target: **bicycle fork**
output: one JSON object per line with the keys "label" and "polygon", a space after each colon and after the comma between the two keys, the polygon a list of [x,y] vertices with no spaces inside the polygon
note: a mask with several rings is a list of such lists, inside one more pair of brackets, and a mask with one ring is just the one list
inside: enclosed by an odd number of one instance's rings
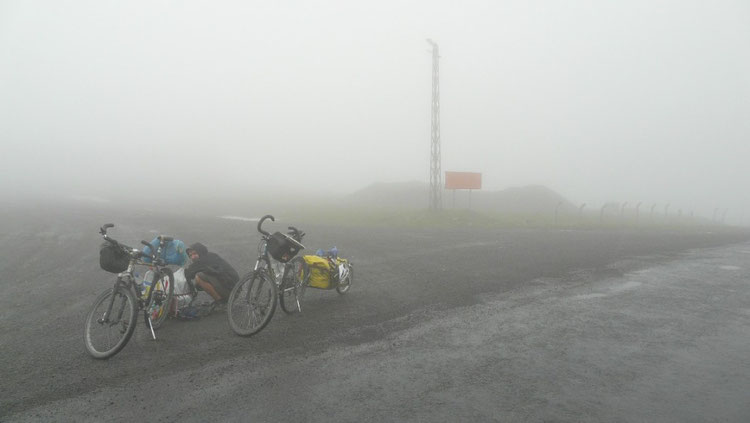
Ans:
{"label": "bicycle fork", "polygon": [[[123,288],[120,284],[120,281],[118,280],[113,288],[110,298],[108,306],[103,316],[96,321],[100,324],[108,324],[111,326],[118,323],[118,322],[122,322],[122,316],[124,312],[127,299],[124,295],[122,299],[118,308],[117,315],[115,320],[110,320],[111,315],[115,302],[115,297],[119,290]],[[122,334],[127,329],[121,328]]]}

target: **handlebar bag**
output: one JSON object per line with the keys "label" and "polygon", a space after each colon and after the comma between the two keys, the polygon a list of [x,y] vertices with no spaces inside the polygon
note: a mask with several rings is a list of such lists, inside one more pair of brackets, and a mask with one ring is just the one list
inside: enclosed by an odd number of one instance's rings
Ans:
{"label": "handlebar bag", "polygon": [[104,270],[111,273],[120,273],[126,271],[128,267],[130,258],[126,252],[114,245],[108,242],[102,244],[100,251],[100,267]]}
{"label": "handlebar bag", "polygon": [[[168,264],[182,266],[186,263],[187,259],[186,247],[183,241],[175,239],[167,243],[161,254],[161,258]],[[150,242],[151,247],[144,247],[143,251],[147,256],[142,258],[143,262],[148,263],[152,262],[150,257],[152,250],[157,250],[159,246],[159,238],[157,237]]]}
{"label": "handlebar bag", "polygon": [[287,238],[288,237],[280,232],[274,232],[269,238],[267,242],[268,253],[276,260],[280,262],[285,263],[292,259],[299,252],[300,248],[296,245],[291,243]]}

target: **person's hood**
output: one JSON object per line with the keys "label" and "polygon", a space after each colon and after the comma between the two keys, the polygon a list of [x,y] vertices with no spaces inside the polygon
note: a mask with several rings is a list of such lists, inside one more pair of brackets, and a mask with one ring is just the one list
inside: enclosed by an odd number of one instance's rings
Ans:
{"label": "person's hood", "polygon": [[190,250],[194,250],[198,253],[200,257],[204,257],[207,255],[208,251],[207,247],[206,247],[201,243],[198,242],[191,245],[190,246],[186,251],[189,255]]}

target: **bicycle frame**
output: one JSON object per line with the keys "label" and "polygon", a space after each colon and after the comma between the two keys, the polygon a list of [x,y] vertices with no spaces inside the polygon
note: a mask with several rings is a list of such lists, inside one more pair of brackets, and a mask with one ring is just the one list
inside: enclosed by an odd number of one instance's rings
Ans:
{"label": "bicycle frame", "polygon": [[[127,270],[118,274],[113,289],[113,294],[110,299],[109,304],[103,317],[99,319],[99,323],[108,323],[110,314],[114,305],[115,294],[120,289],[127,289],[134,293],[138,303],[138,311],[143,310],[145,322],[148,325],[153,339],[156,339],[155,333],[146,305],[150,303],[156,289],[149,289],[147,297],[143,298],[139,289],[139,285],[136,281],[134,276],[135,266],[140,265],[149,266],[154,268],[154,278],[152,281],[152,288],[156,285],[157,281],[164,277],[163,267],[155,263],[145,263],[135,258],[131,258]],[[114,321],[120,321],[125,307],[119,307],[119,314]],[[160,243],[155,256],[159,257],[163,246]]]}
{"label": "bicycle frame", "polygon": [[[278,290],[280,284],[277,280],[275,271],[268,253],[267,241],[264,236],[258,247],[258,256],[253,271],[254,274],[265,271],[268,276],[269,282],[275,284]],[[265,279],[261,277],[258,282],[260,287],[264,283]],[[250,291],[247,292],[248,296],[250,295]]]}

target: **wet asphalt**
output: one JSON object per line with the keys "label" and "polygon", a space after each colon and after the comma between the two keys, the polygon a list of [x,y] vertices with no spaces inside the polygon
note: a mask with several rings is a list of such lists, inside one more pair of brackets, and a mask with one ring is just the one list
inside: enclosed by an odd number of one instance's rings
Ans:
{"label": "wet asphalt", "polygon": [[[0,234],[0,287],[5,291],[0,300],[0,421],[123,421],[135,418],[157,421],[354,421],[748,421],[750,417],[748,353],[750,349],[749,233],[716,228],[657,230],[592,229],[588,230],[530,229],[344,227],[279,221],[304,228],[308,250],[335,246],[355,263],[355,283],[350,293],[342,297],[331,291],[310,291],[300,316],[287,316],[279,311],[265,331],[251,338],[234,337],[223,314],[189,322],[170,320],[151,341],[142,324],[123,351],[108,361],[95,361],[85,354],[82,341],[82,320],[91,302],[112,279],[98,268],[98,226],[114,216],[88,211],[5,213]],[[133,245],[158,233],[177,236],[187,243],[201,241],[233,263],[241,273],[251,269],[258,239],[252,223],[207,217],[166,217],[145,214],[117,216],[115,237]]]}

